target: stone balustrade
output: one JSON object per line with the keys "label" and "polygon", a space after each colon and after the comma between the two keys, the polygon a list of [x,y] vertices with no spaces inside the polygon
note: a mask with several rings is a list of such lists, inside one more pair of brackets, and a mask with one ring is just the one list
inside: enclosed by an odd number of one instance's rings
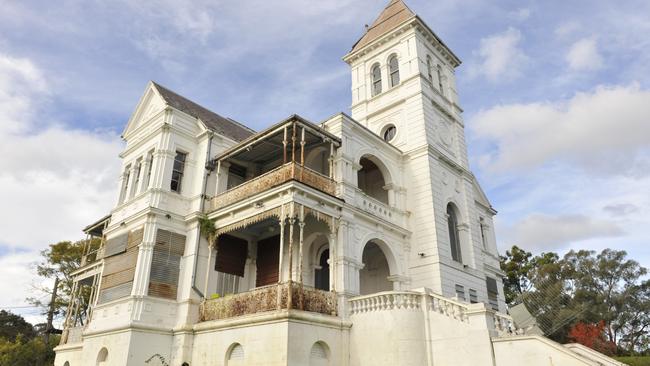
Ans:
{"label": "stone balustrade", "polygon": [[295,180],[310,186],[331,195],[335,195],[336,186],[334,180],[315,171],[296,163],[290,162],[243,183],[222,193],[214,197],[211,202],[212,209],[218,209],[240,201],[259,193],[280,185],[290,180]]}
{"label": "stone balustrade", "polygon": [[509,335],[515,335],[519,333],[515,326],[513,319],[508,315],[500,313],[494,313],[494,320],[495,328],[500,336]]}
{"label": "stone balustrade", "polygon": [[[470,304],[463,303],[440,295],[428,292],[404,291],[388,291],[374,294],[356,297],[348,300],[349,308],[349,314],[352,316],[360,314],[384,311],[400,310],[424,310],[439,314],[465,323],[469,323],[469,316],[473,311]],[[518,334],[520,332],[516,328],[512,318],[508,315],[492,311],[488,309],[484,309],[484,313],[492,314],[494,324],[494,328],[499,336],[505,336]]]}
{"label": "stone balustrade", "polygon": [[[220,298],[204,300],[200,306],[200,321],[217,320],[288,308],[288,295],[289,283],[284,283],[279,285],[272,285],[254,289],[246,292],[224,296]],[[315,289],[292,282],[292,300],[289,308],[330,315],[336,315],[337,303],[335,293]],[[278,308],[278,295],[281,296]]]}
{"label": "stone balustrade", "polygon": [[351,315],[370,312],[381,311],[385,311],[398,309],[413,310],[419,310],[421,306],[421,294],[414,292],[401,292],[391,291],[389,292],[382,292],[370,295],[356,297],[350,300],[349,301]]}
{"label": "stone balustrade", "polygon": [[430,293],[428,301],[429,310],[452,318],[460,320],[462,322],[467,322],[468,318],[466,313],[467,309],[467,305],[453,300],[440,295]]}

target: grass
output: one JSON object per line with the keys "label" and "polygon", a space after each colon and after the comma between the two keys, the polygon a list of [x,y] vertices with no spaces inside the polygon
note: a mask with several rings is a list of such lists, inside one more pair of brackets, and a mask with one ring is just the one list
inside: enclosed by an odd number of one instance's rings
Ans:
{"label": "grass", "polygon": [[627,364],[631,366],[650,366],[650,356],[627,356],[623,357],[614,357],[615,359],[619,361]]}

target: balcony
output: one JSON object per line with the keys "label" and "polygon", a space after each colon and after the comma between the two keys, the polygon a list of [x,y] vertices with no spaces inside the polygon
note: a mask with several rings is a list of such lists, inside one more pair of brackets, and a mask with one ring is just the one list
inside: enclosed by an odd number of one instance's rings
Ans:
{"label": "balcony", "polygon": [[[204,300],[200,306],[200,321],[220,320],[247,315],[284,309],[293,309],[329,315],[336,315],[337,303],[335,293],[319,290],[293,282],[286,282],[281,284],[262,287],[246,292],[230,295],[220,298]],[[291,283],[291,295],[289,291],[289,283]]]}
{"label": "balcony", "polygon": [[305,166],[293,162],[289,162],[233,188],[215,196],[211,201],[213,210],[225,207],[233,203],[238,202],[292,180],[300,182],[330,195],[335,195],[335,181]]}

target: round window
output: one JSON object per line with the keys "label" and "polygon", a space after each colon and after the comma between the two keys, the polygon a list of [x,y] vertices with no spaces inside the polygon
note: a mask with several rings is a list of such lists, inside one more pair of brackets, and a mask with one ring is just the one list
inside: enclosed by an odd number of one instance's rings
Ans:
{"label": "round window", "polygon": [[385,129],[383,133],[383,139],[388,142],[389,142],[395,137],[396,133],[396,127],[393,125],[391,125],[386,128]]}

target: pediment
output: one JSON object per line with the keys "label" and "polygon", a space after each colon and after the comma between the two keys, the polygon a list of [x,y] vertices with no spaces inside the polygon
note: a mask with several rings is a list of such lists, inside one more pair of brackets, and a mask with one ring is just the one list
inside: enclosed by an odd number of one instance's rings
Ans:
{"label": "pediment", "polygon": [[164,110],[167,106],[164,99],[160,95],[155,88],[152,82],[149,82],[146,88],[128,122],[122,134],[123,139],[127,139],[131,132],[137,130],[140,126],[144,124],[157,114]]}

